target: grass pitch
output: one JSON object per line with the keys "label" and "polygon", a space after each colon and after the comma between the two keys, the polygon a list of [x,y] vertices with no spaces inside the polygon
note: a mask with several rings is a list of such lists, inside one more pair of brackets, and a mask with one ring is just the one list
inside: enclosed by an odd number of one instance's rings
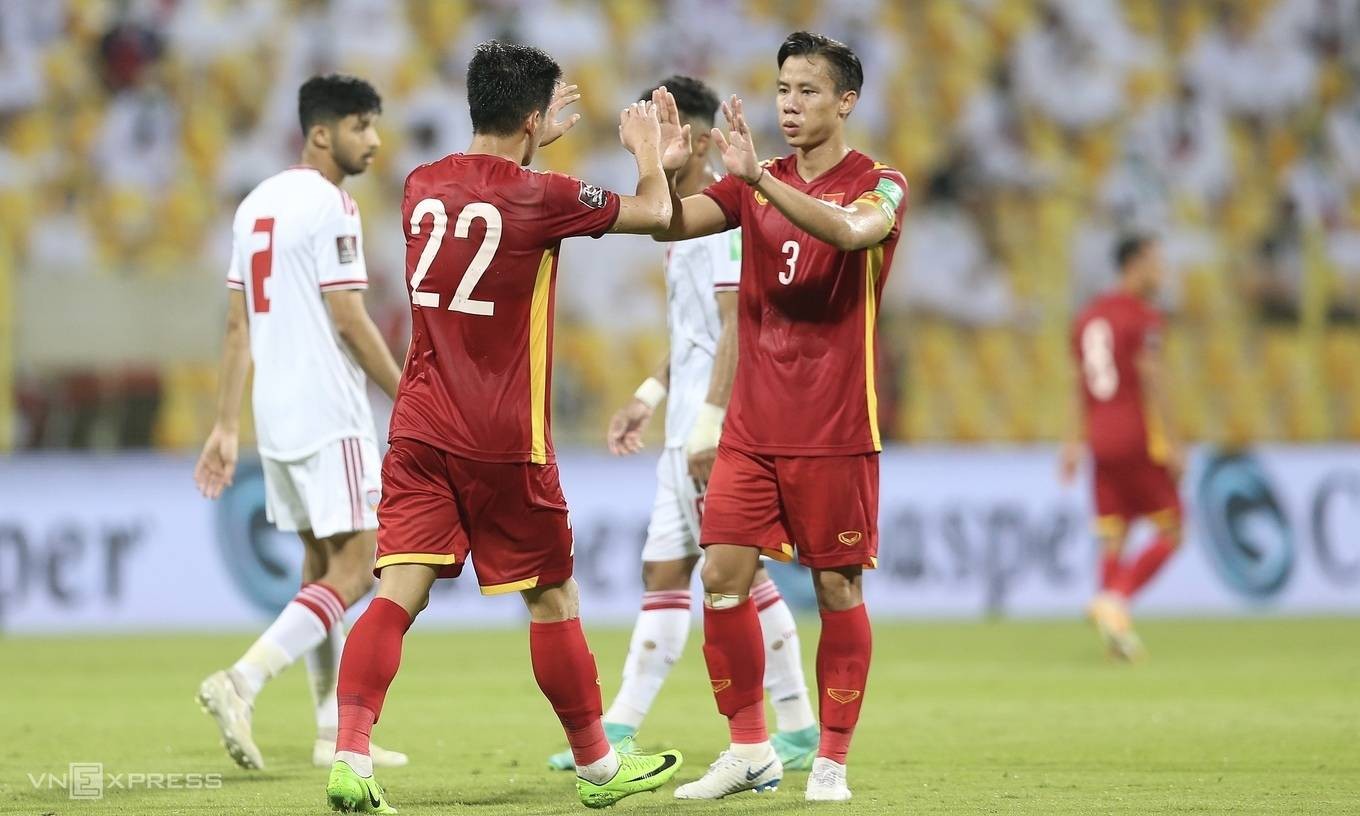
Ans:
{"label": "grass pitch", "polygon": [[[675,802],[668,794],[639,795],[621,803],[614,812],[772,814],[817,810],[864,814],[1360,814],[1360,620],[1262,620],[1242,622],[1152,621],[1140,627],[1154,657],[1134,667],[1105,663],[1088,628],[1075,622],[878,625],[874,665],[851,760],[851,804],[811,806],[802,800],[805,773],[790,773],[774,796],[740,795],[718,803]],[[325,771],[309,765],[313,726],[304,670],[297,666],[265,690],[256,706],[256,735],[269,769],[251,774],[234,768],[218,745],[215,727],[191,701],[200,678],[235,659],[252,638],[243,636],[0,640],[0,814],[323,814]],[[544,759],[562,746],[561,732],[531,676],[524,631],[422,633],[417,625],[374,739],[412,755],[411,767],[378,774],[402,814],[582,814],[569,774],[546,771]],[[695,779],[725,744],[725,731],[708,691],[696,631],[642,733],[643,745],[675,745],[687,755],[677,781]],[[108,789],[100,800],[75,801],[41,774],[65,775],[71,762],[103,762],[105,773],[222,773],[216,790]],[[626,631],[591,630],[608,704],[626,648]],[[817,624],[808,622],[803,631],[810,678]]]}

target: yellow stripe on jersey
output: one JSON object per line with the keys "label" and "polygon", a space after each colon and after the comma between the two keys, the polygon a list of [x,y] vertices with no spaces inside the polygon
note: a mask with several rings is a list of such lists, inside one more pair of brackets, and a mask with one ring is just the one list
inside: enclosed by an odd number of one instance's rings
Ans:
{"label": "yellow stripe on jersey", "polygon": [[548,371],[548,309],[553,263],[555,255],[553,250],[547,250],[543,254],[537,274],[532,295],[529,334],[530,406],[531,432],[531,463],[544,464],[547,460],[546,424],[547,404],[546,382]]}
{"label": "yellow stripe on jersey", "polygon": [[877,302],[876,287],[884,257],[883,247],[879,245],[867,250],[865,263],[866,279],[865,302],[865,374],[867,405],[870,429],[874,450],[878,452],[882,450],[878,416],[878,405],[875,380],[875,333]]}
{"label": "yellow stripe on jersey", "polygon": [[1152,409],[1151,404],[1144,404],[1147,453],[1151,461],[1162,466],[1168,461],[1170,455],[1169,444],[1165,431],[1160,422],[1158,413]]}

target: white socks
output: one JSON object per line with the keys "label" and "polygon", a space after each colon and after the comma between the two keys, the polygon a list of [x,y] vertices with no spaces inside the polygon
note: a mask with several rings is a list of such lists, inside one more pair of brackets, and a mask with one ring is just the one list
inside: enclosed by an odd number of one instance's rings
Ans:
{"label": "white socks", "polygon": [[326,638],[314,649],[306,653],[304,657],[315,707],[318,738],[332,741],[336,739],[338,724],[338,707],[336,695],[340,661],[344,647],[346,634],[344,622],[337,622],[329,631]]}
{"label": "white socks", "polygon": [[682,654],[692,624],[691,594],[688,590],[645,592],[643,598],[643,607],[636,621],[624,670],[622,686],[604,717],[604,721],[637,728],[641,724],[673,666]]}
{"label": "white socks", "polygon": [[765,671],[764,686],[775,711],[776,727],[779,732],[799,731],[815,725],[817,721],[811,707],[802,666],[800,643],[793,614],[772,581],[766,581],[752,586],[751,597],[757,606],[765,648]]}
{"label": "white socks", "polygon": [[577,765],[577,775],[582,778],[594,784],[602,784],[613,778],[619,770],[620,762],[616,751],[611,747],[606,755],[600,759],[585,765]]}
{"label": "white socks", "polygon": [[371,756],[348,751],[337,751],[334,757],[334,761],[341,761],[346,762],[360,777],[372,777],[373,773],[373,768]]}
{"label": "white socks", "polygon": [[750,744],[742,743],[730,743],[728,751],[730,755],[753,762],[757,762],[765,759],[773,753],[773,748],[769,740],[761,743]]}
{"label": "white socks", "polygon": [[344,607],[337,593],[329,587],[320,583],[305,584],[269,627],[231,668],[241,687],[237,690],[251,703],[267,681],[276,676],[300,657],[314,649],[327,637],[330,629],[343,618]]}

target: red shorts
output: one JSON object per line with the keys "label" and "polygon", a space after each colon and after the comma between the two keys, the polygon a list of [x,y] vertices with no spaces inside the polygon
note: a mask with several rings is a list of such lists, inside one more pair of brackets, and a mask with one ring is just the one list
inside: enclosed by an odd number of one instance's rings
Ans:
{"label": "red shorts", "polygon": [[394,441],[382,465],[382,496],[377,512],[379,525],[375,574],[392,564],[435,564],[440,578],[457,577],[470,553],[482,592],[490,595],[564,582],[573,572],[573,541],[556,465],[478,462],[457,456],[415,440],[400,438]]}
{"label": "red shorts", "polygon": [[1103,536],[1120,536],[1131,521],[1141,517],[1149,517],[1161,525],[1178,523],[1181,515],[1181,503],[1176,483],[1165,466],[1146,459],[1112,461],[1095,460],[1094,481],[1097,532]]}
{"label": "red shorts", "polygon": [[848,456],[770,456],[744,452],[720,445],[705,499],[701,528],[701,545],[732,544],[756,547],[777,560],[790,561],[795,553],[801,565],[822,569],[852,566],[875,567],[877,563],[879,461],[877,453]]}

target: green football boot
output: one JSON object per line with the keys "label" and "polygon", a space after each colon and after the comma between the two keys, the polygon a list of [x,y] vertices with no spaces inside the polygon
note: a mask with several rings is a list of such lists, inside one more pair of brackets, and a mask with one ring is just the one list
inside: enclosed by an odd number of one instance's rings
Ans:
{"label": "green football boot", "polygon": [[770,740],[785,770],[811,770],[819,746],[820,732],[818,726],[814,725],[798,731],[780,732],[773,735]]}
{"label": "green football boot", "polygon": [[654,791],[669,781],[682,764],[683,758],[679,751],[669,750],[656,754],[635,754],[633,741],[630,737],[623,739],[616,750],[619,761],[619,769],[611,779],[601,784],[596,784],[578,776],[576,785],[581,801],[586,807],[595,809],[608,807],[633,794]]}
{"label": "green football boot", "polygon": [[327,786],[327,796],[332,809],[344,813],[364,813],[395,814],[399,812],[387,802],[383,789],[373,777],[360,777],[347,762],[337,760],[333,763]]}

